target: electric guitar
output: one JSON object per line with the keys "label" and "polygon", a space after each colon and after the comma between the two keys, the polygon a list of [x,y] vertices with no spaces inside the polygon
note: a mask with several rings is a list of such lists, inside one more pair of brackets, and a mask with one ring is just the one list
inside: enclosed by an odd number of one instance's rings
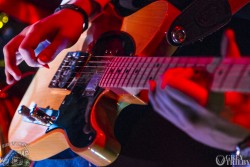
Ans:
{"label": "electric guitar", "polygon": [[[109,64],[114,55],[120,54],[130,56],[133,54],[140,56],[151,56],[165,38],[165,34],[171,23],[180,12],[176,8],[166,1],[157,1],[124,18],[119,32],[113,27],[110,28],[115,31],[104,33],[95,43],[92,49],[95,55],[110,55],[108,56],[94,56],[81,52],[73,52],[71,51],[82,50],[82,46],[89,45],[90,49],[92,45],[89,41],[95,41],[97,36],[84,33],[76,45],[69,49],[62,51],[53,62],[49,64],[50,69],[39,69],[26,92],[13,118],[9,131],[9,142],[12,149],[31,160],[36,161],[48,158],[68,148],[92,163],[98,166],[105,166],[113,162],[119,154],[120,150],[120,145],[115,138],[113,130],[115,119],[118,115],[117,108],[117,99],[126,101],[128,103],[134,103],[145,104],[142,100],[128,94],[123,93],[119,96],[110,90],[99,87],[98,83],[100,79],[104,64]],[[111,42],[107,49],[101,50],[108,40],[115,38],[118,42]],[[129,48],[120,49],[125,43]],[[125,52],[131,49],[129,53]],[[91,27],[94,29],[99,27]],[[111,26],[114,24],[110,22]]]}
{"label": "electric guitar", "polygon": [[[68,148],[92,163],[98,166],[105,166],[110,164],[118,157],[121,147],[114,135],[114,127],[115,121],[121,109],[121,103],[134,104],[146,104],[143,100],[135,96],[137,90],[148,89],[148,80],[157,80],[163,72],[170,68],[179,67],[191,67],[204,68],[214,76],[214,81],[211,85],[211,90],[216,91],[237,91],[250,92],[249,81],[250,83],[250,58],[228,59],[221,59],[209,57],[201,58],[141,57],[144,56],[150,56],[159,45],[163,38],[172,21],[180,12],[170,4],[164,1],[157,1],[140,10],[134,14],[125,18],[121,29],[127,36],[122,33],[117,35],[118,32],[106,33],[98,39],[92,50],[94,55],[81,52],[71,52],[67,49],[59,55],[57,59],[50,64],[50,70],[46,69],[40,69],[32,82],[20,104],[19,108],[14,117],[9,132],[10,147],[14,150],[21,153],[25,152],[25,156],[30,159],[36,161],[48,158]],[[114,56],[120,53],[124,54],[127,49],[122,50],[120,46],[124,46],[124,41],[120,42],[108,43],[105,42],[114,36],[119,40],[125,38],[125,43],[131,39],[128,43],[135,43],[128,46],[135,46],[136,50],[133,52],[140,57],[122,56]],[[170,17],[167,12],[175,13]],[[134,29],[139,26],[141,30]],[[150,28],[150,24],[156,26]],[[139,18],[140,22],[135,22]],[[152,16],[150,20],[148,16]]]}

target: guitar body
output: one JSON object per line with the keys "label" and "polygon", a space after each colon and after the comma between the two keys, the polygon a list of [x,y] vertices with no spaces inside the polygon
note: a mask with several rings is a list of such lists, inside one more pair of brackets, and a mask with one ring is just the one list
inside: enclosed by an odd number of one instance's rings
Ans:
{"label": "guitar body", "polygon": [[[114,127],[115,121],[119,113],[117,104],[121,102],[143,104],[144,102],[136,97],[132,94],[124,93],[126,91],[120,90],[106,90],[98,88],[94,96],[90,97],[80,92],[77,85],[72,90],[53,88],[49,86],[58,72],[58,68],[64,62],[65,56],[71,51],[82,50],[82,46],[86,45],[86,33],[84,33],[76,44],[72,48],[62,51],[53,62],[49,64],[50,69],[43,68],[39,69],[37,73],[20,103],[19,108],[24,105],[28,107],[33,103],[42,108],[48,108],[61,111],[54,125],[47,126],[30,122],[24,120],[23,116],[19,114],[17,110],[13,118],[9,131],[9,140],[11,149],[15,150],[29,159],[35,161],[43,160],[59,153],[69,148],[74,152],[97,166],[105,166],[110,164],[118,157],[121,147],[114,135]],[[180,12],[170,4],[164,1],[157,1],[140,10],[134,14],[125,18],[121,29],[132,36],[134,40],[136,49],[135,54],[140,56],[143,55],[150,56],[158,46],[164,38],[164,35],[171,23]],[[92,38],[96,38],[94,34]],[[151,21],[145,22],[147,20]]]}

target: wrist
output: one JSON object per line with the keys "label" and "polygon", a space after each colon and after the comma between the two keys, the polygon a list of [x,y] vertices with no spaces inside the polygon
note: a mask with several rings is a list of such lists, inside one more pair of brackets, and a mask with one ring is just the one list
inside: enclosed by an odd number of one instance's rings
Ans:
{"label": "wrist", "polygon": [[88,15],[90,19],[89,20],[101,11],[101,9],[110,1],[108,0],[104,0],[100,1],[96,0],[63,0],[61,4],[61,5],[68,4],[73,4],[78,6],[84,10],[85,10]]}
{"label": "wrist", "polygon": [[74,11],[74,12],[79,14],[80,15],[81,15],[84,25],[83,23],[83,31],[85,31],[88,27],[89,20],[88,17],[88,13],[80,7],[74,4],[62,4],[64,5],[60,5],[55,11],[56,12],[58,12],[62,10],[67,10]]}
{"label": "wrist", "polygon": [[63,1],[61,4],[61,5],[68,4],[72,4],[77,6],[84,10],[88,15],[88,16],[91,15],[92,11],[92,7],[91,2],[90,0],[65,0],[67,1]]}

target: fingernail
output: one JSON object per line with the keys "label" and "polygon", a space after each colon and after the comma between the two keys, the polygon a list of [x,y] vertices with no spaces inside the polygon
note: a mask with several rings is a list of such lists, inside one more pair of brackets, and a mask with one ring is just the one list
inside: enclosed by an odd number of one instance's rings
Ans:
{"label": "fingernail", "polygon": [[156,87],[156,82],[153,80],[149,80],[149,87],[150,91],[155,91]]}
{"label": "fingernail", "polygon": [[48,62],[49,60],[47,56],[41,55],[43,56],[39,56],[37,59],[38,62],[43,65],[44,64]]}
{"label": "fingernail", "polygon": [[4,99],[7,98],[8,94],[4,92],[0,92],[0,99]]}
{"label": "fingernail", "polygon": [[14,82],[14,80],[6,80],[6,82],[8,85],[12,85]]}
{"label": "fingernail", "polygon": [[42,65],[42,66],[48,69],[50,69],[49,65],[47,64],[46,64]]}
{"label": "fingernail", "polygon": [[[14,79],[13,82],[16,80],[17,81],[19,81],[20,80],[22,76],[21,75],[12,73],[11,75],[12,75]],[[11,79],[11,81],[12,81],[12,80]]]}
{"label": "fingernail", "polygon": [[17,77],[15,78],[17,81],[21,79],[23,77],[21,75],[17,75],[19,76],[15,76]]}

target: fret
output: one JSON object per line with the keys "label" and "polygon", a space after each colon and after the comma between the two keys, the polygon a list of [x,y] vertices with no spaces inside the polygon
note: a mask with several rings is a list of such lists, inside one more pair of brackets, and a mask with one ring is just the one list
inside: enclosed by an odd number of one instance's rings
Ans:
{"label": "fret", "polygon": [[100,84],[104,85],[105,86],[106,86],[107,78],[108,75],[111,68],[109,67],[107,67],[102,78],[103,78],[100,82]]}
{"label": "fret", "polygon": [[161,64],[160,59],[161,58],[158,58],[155,60],[156,61],[151,64],[153,65],[149,75],[148,74],[149,78],[147,79],[151,80],[155,80],[157,72],[158,72]]}
{"label": "fret", "polygon": [[168,69],[176,67],[177,64],[180,58],[176,57],[177,58],[172,58],[172,59],[168,67]]}
{"label": "fret", "polygon": [[129,61],[131,61],[131,59],[127,57],[123,60],[124,62],[123,71],[122,69],[123,73],[123,75],[122,73],[120,80],[119,78],[118,87],[122,87],[122,86],[124,82],[126,77],[127,77],[127,72],[128,74],[127,70],[129,65],[130,65]]}
{"label": "fret", "polygon": [[124,83],[123,81],[122,87],[125,87],[123,86],[127,87],[131,77],[132,77],[132,75],[134,71],[134,69],[135,69],[137,64],[134,62],[139,59],[135,59],[131,58],[133,59],[130,58],[131,62],[131,64],[128,64],[130,65],[126,68],[126,72],[127,74],[125,79],[124,77]]}
{"label": "fret", "polygon": [[199,58],[196,63],[195,66],[195,67],[202,68],[206,69],[208,64],[211,62],[211,58],[207,57],[205,58]]}
{"label": "fret", "polygon": [[153,79],[154,78],[155,78],[154,74],[155,76],[155,69],[153,72],[154,67],[157,67],[158,65],[158,61],[157,63],[158,58],[156,56],[154,59],[153,57],[151,61],[148,65],[147,71],[146,69],[144,76],[145,74],[145,79],[143,84],[144,86],[148,84],[147,83],[148,81]]}
{"label": "fret", "polygon": [[141,57],[137,58],[129,57],[119,57],[114,59],[107,68],[101,81],[100,84],[101,87],[119,87],[123,88],[127,87],[142,88],[148,88],[148,80],[152,79],[157,81],[163,73],[170,68],[181,67],[186,67],[203,68],[207,70],[210,74],[213,74],[213,81],[211,87],[211,91],[233,91],[250,92],[250,58],[238,58],[240,59],[226,58],[225,59],[210,57],[201,58],[197,57],[177,57],[173,58],[167,57]]}
{"label": "fret", "polygon": [[246,65],[244,64],[232,64],[231,68],[229,69],[228,74],[225,78],[222,85],[221,86],[221,91],[230,91],[234,90],[235,87],[240,76],[239,73],[241,73],[243,69],[244,69]]}
{"label": "fret", "polygon": [[[145,76],[141,76],[143,77],[142,80],[141,78],[143,87],[145,87],[149,84],[148,83],[149,80],[153,80],[157,77],[156,73],[159,69],[160,65],[161,64],[159,60],[161,58],[155,59],[154,59],[151,64],[152,65],[148,65],[152,67],[148,69],[150,70],[146,70],[149,71],[143,75]],[[140,83],[139,81],[136,85],[140,84]]]}
{"label": "fret", "polygon": [[187,64],[186,62],[186,67],[193,67],[197,64],[198,58],[195,57],[193,58],[188,59]]}
{"label": "fret", "polygon": [[[165,57],[163,58],[159,58],[164,60],[162,61],[164,62],[161,62],[162,65],[160,67],[157,73],[156,74],[155,79],[157,79],[169,68],[170,62],[174,59],[169,57]],[[149,81],[148,77],[147,78],[145,77],[143,77],[145,78],[142,78],[138,85],[139,85],[140,88],[147,88],[148,86],[148,81]],[[148,76],[149,73],[150,73],[151,69],[148,68],[144,75],[145,76],[145,75]],[[176,66],[176,61],[175,64]]]}
{"label": "fret", "polygon": [[104,78],[101,82],[101,83],[103,86],[107,86],[107,84],[105,84],[109,81],[108,80],[110,73],[111,67],[108,67],[105,72],[104,74],[105,74],[103,78]]}
{"label": "fret", "polygon": [[142,57],[139,57],[135,63],[134,70],[133,68],[132,76],[131,76],[129,81],[127,85],[128,87],[132,87],[132,86],[135,81],[138,74],[140,70],[140,68],[142,65],[142,63],[140,63],[142,59]]}
{"label": "fret", "polygon": [[185,67],[187,65],[188,59],[187,57],[183,57],[183,58],[178,59],[177,63],[175,67]]}
{"label": "fret", "polygon": [[242,73],[242,74],[241,78],[236,86],[235,90],[241,92],[246,92],[246,91],[250,92],[250,65],[248,64]]}
{"label": "fret", "polygon": [[147,58],[145,57],[141,57],[141,61],[139,67],[138,67],[139,69],[137,73],[135,73],[136,76],[134,81],[131,86],[134,87],[138,87],[138,86],[140,82],[143,77],[143,75],[148,65],[146,62]]}
{"label": "fret", "polygon": [[150,59],[146,59],[146,62],[144,67],[145,67],[144,71],[142,75],[139,83],[138,84],[140,88],[144,88],[145,86],[145,85],[147,78],[144,76],[148,76],[148,75],[150,71],[149,65],[151,64],[151,60],[154,58],[150,57],[148,58]]}
{"label": "fret", "polygon": [[158,60],[162,63],[161,64],[158,71],[157,71],[155,80],[158,80],[166,71],[170,61],[170,58],[166,57],[165,58],[161,58]]}
{"label": "fret", "polygon": [[112,66],[114,65],[116,57],[113,59],[111,60],[113,60],[109,65],[107,68],[107,69],[104,76],[103,75],[104,80],[102,81],[102,85],[105,87],[109,85],[107,84],[111,75],[113,68]]}
{"label": "fret", "polygon": [[125,58],[126,57],[122,58],[119,60],[123,63],[120,64],[120,68],[119,66],[117,70],[118,77],[117,75],[116,82],[115,81],[114,86],[117,86],[118,87],[120,80],[121,82],[122,77],[124,74],[125,68],[124,67],[126,62]]}
{"label": "fret", "polygon": [[145,77],[143,77],[146,70],[149,62],[147,64],[147,57],[142,57],[142,65],[140,70],[137,76],[137,80],[134,82],[133,86],[141,88],[143,86],[140,86],[141,80]]}
{"label": "fret", "polygon": [[115,58],[114,62],[112,70],[111,68],[112,71],[110,77],[107,83],[109,85],[113,87],[114,85],[113,84],[115,79],[117,68],[118,66],[119,68],[119,63],[122,62],[118,60],[120,60],[118,56],[117,58]]}
{"label": "fret", "polygon": [[114,74],[112,80],[110,81],[110,85],[115,86],[117,86],[115,84],[117,81],[121,71],[121,67],[124,62],[123,63],[122,58],[120,58],[116,61],[118,62],[114,65],[118,68],[114,71]]}
{"label": "fret", "polygon": [[143,83],[140,84],[140,83],[143,79],[144,77],[145,79],[145,75],[147,75],[149,71],[149,70],[148,66],[152,63],[150,62],[154,59],[151,57],[144,57],[143,60],[144,63],[143,64],[140,70],[140,71],[137,76],[138,80],[139,80],[137,84],[136,83],[136,87],[138,87],[138,85],[143,85]]}
{"label": "fret", "polygon": [[211,89],[214,91],[221,91],[221,90],[223,83],[223,82],[231,67],[232,63],[232,59],[224,59],[220,65],[216,70],[214,74],[213,81]]}
{"label": "fret", "polygon": [[138,87],[143,88],[145,87],[146,79],[145,75],[146,76],[148,76],[148,75],[150,71],[149,65],[150,65],[153,58],[151,57],[145,57],[146,61],[145,59],[145,65],[143,66],[144,70],[144,72],[143,72],[139,82],[138,85]]}
{"label": "fret", "polygon": [[151,72],[155,74],[150,74],[155,76],[154,77],[153,79],[156,80],[161,77],[161,76],[165,71],[163,70],[166,70],[167,64],[167,58],[159,57],[159,59],[157,61],[157,65],[154,66],[154,70]]}
{"label": "fret", "polygon": [[162,60],[163,61],[161,66],[159,70],[157,75],[162,75],[167,69],[171,60],[171,58],[167,57]]}
{"label": "fret", "polygon": [[206,68],[207,72],[212,73],[214,73],[217,67],[218,67],[222,60],[221,58],[216,58],[210,57],[210,62],[207,66]]}
{"label": "fret", "polygon": [[131,72],[132,74],[133,69],[132,69],[134,65],[134,62],[137,61],[132,58],[131,60],[131,57],[127,59],[127,64],[128,62],[127,66],[124,71],[125,71],[125,75],[124,76],[126,77],[122,78],[121,84],[121,88],[122,87],[126,86],[128,82],[130,77],[131,77]]}

